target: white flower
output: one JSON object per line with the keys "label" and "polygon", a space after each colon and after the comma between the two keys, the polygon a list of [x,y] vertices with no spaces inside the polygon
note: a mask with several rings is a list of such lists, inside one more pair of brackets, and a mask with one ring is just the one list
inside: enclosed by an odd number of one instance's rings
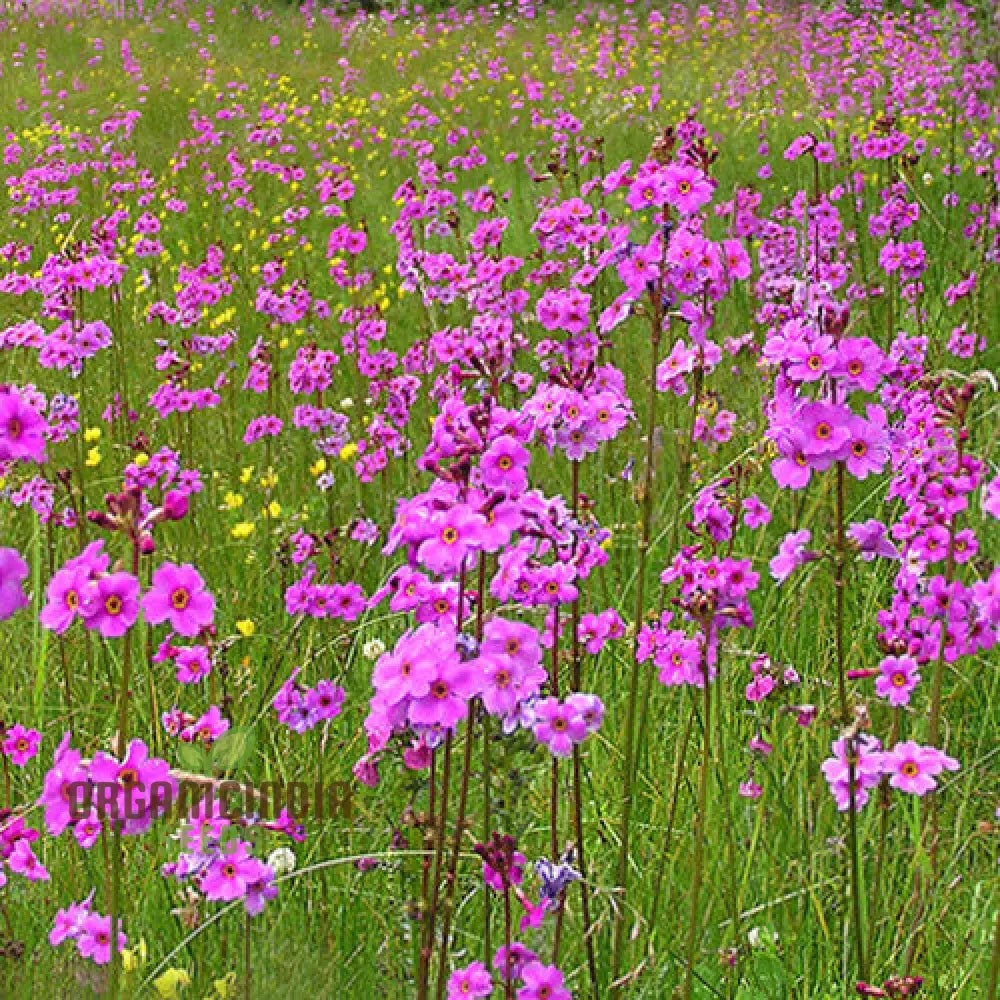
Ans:
{"label": "white flower", "polygon": [[353,408],[354,402],[351,397],[347,397],[342,399],[339,406],[343,409],[349,409]]}
{"label": "white flower", "polygon": [[282,847],[274,850],[269,856],[267,860],[267,864],[274,872],[277,877],[291,872],[296,868],[296,859],[292,850],[286,847]]}
{"label": "white flower", "polygon": [[767,928],[754,927],[749,930],[747,937],[749,945],[753,949],[758,949],[776,945],[778,941],[778,934]]}
{"label": "white flower", "polygon": [[386,651],[386,647],[383,641],[377,638],[373,638],[365,642],[362,647],[362,655],[368,660],[373,661],[377,659]]}

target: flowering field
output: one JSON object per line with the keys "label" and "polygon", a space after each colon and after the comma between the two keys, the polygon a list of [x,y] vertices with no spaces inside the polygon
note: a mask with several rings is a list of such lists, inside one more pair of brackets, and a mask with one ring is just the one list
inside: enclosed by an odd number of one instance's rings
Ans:
{"label": "flowering field", "polygon": [[1000,224],[996,25],[969,5],[880,4],[504,5],[372,15],[339,9],[218,7],[163,0],[148,15],[132,4],[34,5],[0,14],[0,658],[0,997],[517,998],[996,998],[1000,979],[1000,567]]}

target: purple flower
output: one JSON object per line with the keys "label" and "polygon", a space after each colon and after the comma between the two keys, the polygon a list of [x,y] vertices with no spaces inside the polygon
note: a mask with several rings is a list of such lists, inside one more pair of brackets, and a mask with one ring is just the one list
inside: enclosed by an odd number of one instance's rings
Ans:
{"label": "purple flower", "polygon": [[847,536],[858,545],[862,558],[867,562],[871,562],[877,557],[895,559],[899,557],[898,550],[888,538],[886,525],[876,519],[870,519],[866,521],[851,524],[847,531]]}
{"label": "purple flower", "polygon": [[811,539],[811,533],[807,528],[796,532],[792,532],[786,535],[780,544],[778,553],[769,564],[772,577],[779,583],[785,582],[795,569],[819,557],[816,553],[805,548]]}

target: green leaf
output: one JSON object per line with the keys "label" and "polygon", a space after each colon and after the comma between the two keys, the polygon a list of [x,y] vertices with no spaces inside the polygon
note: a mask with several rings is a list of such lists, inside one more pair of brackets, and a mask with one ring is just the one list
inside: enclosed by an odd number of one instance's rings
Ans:
{"label": "green leaf", "polygon": [[207,773],[209,769],[209,757],[200,744],[180,742],[177,749],[178,758],[185,769],[196,773],[203,774]]}
{"label": "green leaf", "polygon": [[251,727],[228,730],[214,743],[210,751],[210,758],[213,765],[223,771],[233,771],[252,755],[256,747],[256,731]]}

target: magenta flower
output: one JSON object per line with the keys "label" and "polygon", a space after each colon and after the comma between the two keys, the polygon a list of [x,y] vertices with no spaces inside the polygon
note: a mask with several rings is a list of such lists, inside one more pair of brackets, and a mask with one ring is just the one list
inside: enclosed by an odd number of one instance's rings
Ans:
{"label": "magenta flower", "polygon": [[[135,834],[148,829],[152,819],[163,815],[177,790],[177,784],[166,761],[150,756],[146,743],[135,738],[129,743],[125,759],[120,762],[110,755],[100,751],[95,754],[90,769],[90,778],[95,784],[114,787],[117,791],[113,801],[104,803],[104,814],[112,818],[125,820],[124,833]],[[98,800],[97,805],[100,812],[102,803]]]}
{"label": "magenta flower", "polygon": [[151,624],[156,625],[168,620],[173,630],[183,636],[194,637],[213,622],[215,606],[215,599],[205,588],[204,581],[192,564],[179,565],[164,563],[153,573],[151,589],[142,597],[142,609],[147,621]]}
{"label": "magenta flower", "polygon": [[[852,793],[855,808],[860,809],[867,803],[870,790],[876,787],[882,779],[885,755],[881,750],[881,744],[876,738],[860,735],[852,740],[850,751],[853,755],[853,766],[848,757],[848,741],[842,737],[832,744],[833,756],[822,763],[821,768],[833,794],[839,811],[844,812],[850,808]],[[853,769],[853,789],[851,779],[852,765]]]}
{"label": "magenta flower", "polygon": [[711,200],[715,184],[697,167],[679,164],[671,164],[661,173],[661,182],[665,200],[684,215],[692,214]]}
{"label": "magenta flower", "polygon": [[530,460],[530,452],[511,435],[503,435],[493,441],[480,460],[480,467],[483,483],[487,488],[504,492],[509,496],[517,497],[527,489],[527,477],[526,470]]}
{"label": "magenta flower", "polygon": [[37,859],[27,839],[19,839],[15,844],[9,856],[6,860],[9,868],[14,872],[21,875],[30,881],[48,881],[50,877],[49,872]]}
{"label": "magenta flower", "polygon": [[470,966],[453,971],[447,982],[447,1000],[466,1000],[466,998],[483,998],[491,996],[493,992],[493,981],[483,962],[473,962]]}
{"label": "magenta flower", "polygon": [[805,487],[810,480],[813,468],[806,453],[807,438],[801,430],[793,428],[781,434],[778,441],[779,455],[771,464],[771,471],[778,486],[790,489],[800,489]]}
{"label": "magenta flower", "polygon": [[582,742],[588,734],[587,723],[574,705],[562,703],[556,697],[549,697],[539,701],[533,708],[534,718],[533,731],[537,740],[544,745],[556,756],[567,757],[571,754],[573,745]]}
{"label": "magenta flower", "polygon": [[908,793],[923,796],[937,787],[936,777],[944,770],[955,771],[960,769],[960,763],[934,747],[920,745],[913,741],[900,742],[890,751],[882,755],[884,771],[888,776],[892,787]]}
{"label": "magenta flower", "polygon": [[59,634],[64,633],[69,627],[77,616],[81,615],[84,590],[90,579],[90,573],[83,567],[72,567],[68,565],[55,572],[46,589],[47,602],[38,617],[42,626]]}
{"label": "magenta flower", "polygon": [[208,648],[201,645],[177,649],[173,655],[176,668],[176,678],[179,683],[191,684],[200,682],[212,672],[212,663]]}
{"label": "magenta flower", "polygon": [[811,538],[811,533],[807,528],[800,531],[787,534],[779,545],[779,551],[769,564],[772,577],[779,583],[785,582],[795,569],[819,557],[815,553],[806,548]]}
{"label": "magenta flower", "polygon": [[564,986],[564,976],[556,966],[547,966],[537,960],[526,965],[522,972],[521,977],[524,984],[516,993],[517,1000],[572,1000],[572,994]]}
{"label": "magenta flower", "polygon": [[48,939],[51,946],[56,947],[67,939],[76,939],[82,931],[84,921],[91,913],[90,905],[94,893],[92,889],[89,896],[79,903],[75,903],[64,909],[60,909],[56,914],[53,927],[49,934]]}
{"label": "magenta flower", "polygon": [[88,586],[80,609],[87,628],[98,631],[106,638],[122,637],[135,622],[138,616],[140,583],[136,578],[125,572],[116,572],[103,577]]}
{"label": "magenta flower", "polygon": [[[91,913],[83,918],[76,940],[79,952],[83,957],[90,958],[98,965],[107,964],[111,959],[111,917]],[[117,951],[121,952],[125,948],[127,941],[126,935],[119,930],[118,936]]]}
{"label": "magenta flower", "polygon": [[340,714],[346,697],[344,689],[336,685],[329,678],[318,681],[315,687],[307,690],[304,697],[307,707],[314,712],[319,721],[325,721],[334,718]]}
{"label": "magenta flower", "polygon": [[402,636],[393,650],[382,655],[377,662],[373,675],[373,683],[380,699],[390,707],[410,698],[418,699],[426,696],[442,662],[457,660],[453,634],[429,624]]}
{"label": "magenta flower", "polygon": [[846,468],[851,475],[861,480],[865,479],[869,474],[881,472],[888,458],[887,434],[874,424],[859,417],[853,415],[847,422],[849,434],[846,445]]}
{"label": "magenta flower", "polygon": [[467,714],[469,700],[480,692],[481,682],[471,665],[456,659],[439,665],[426,695],[411,702],[408,715],[411,723],[415,726],[439,727],[452,730]]}
{"label": "magenta flower", "polygon": [[227,902],[242,898],[247,894],[248,888],[260,880],[262,863],[252,856],[249,851],[249,845],[245,842],[237,840],[227,851],[219,855],[210,865],[201,879],[200,886],[202,892],[208,899]]}
{"label": "magenta flower", "polygon": [[28,565],[16,550],[6,547],[0,549],[0,621],[10,618],[14,614],[28,605],[28,599],[23,591],[23,584],[29,573]]}
{"label": "magenta flower", "polygon": [[67,733],[54,754],[53,767],[47,772],[43,781],[43,791],[36,803],[43,807],[46,827],[51,836],[59,836],[74,819],[71,808],[71,791],[74,786],[86,786],[90,780],[87,768],[82,765],[80,752],[69,746],[70,733]]}
{"label": "magenta flower", "polygon": [[771,521],[771,511],[755,494],[742,500],[743,517],[745,525],[752,530],[765,526]]}
{"label": "magenta flower", "polygon": [[33,729],[28,729],[17,723],[7,731],[2,746],[3,753],[7,755],[15,766],[22,767],[36,755],[41,741],[41,733]]}
{"label": "magenta flower", "polygon": [[908,704],[912,693],[920,679],[917,662],[909,656],[887,656],[880,663],[880,673],[875,682],[875,691],[881,697],[886,698],[894,708]]}
{"label": "magenta flower", "polygon": [[817,381],[834,368],[838,359],[838,354],[831,336],[821,336],[809,343],[800,342],[793,344],[788,353],[787,358],[791,363],[788,369],[788,376],[798,382],[805,383]]}
{"label": "magenta flower", "polygon": [[46,457],[44,432],[47,428],[46,422],[33,407],[24,400],[16,389],[8,387],[0,390],[0,462],[12,459],[19,460],[28,459],[37,463],[43,463]]}
{"label": "magenta flower", "polygon": [[432,572],[445,575],[457,572],[466,556],[479,543],[484,520],[482,516],[464,504],[458,504],[450,509],[433,514],[430,523],[431,533],[421,544],[417,553],[418,560]]}

